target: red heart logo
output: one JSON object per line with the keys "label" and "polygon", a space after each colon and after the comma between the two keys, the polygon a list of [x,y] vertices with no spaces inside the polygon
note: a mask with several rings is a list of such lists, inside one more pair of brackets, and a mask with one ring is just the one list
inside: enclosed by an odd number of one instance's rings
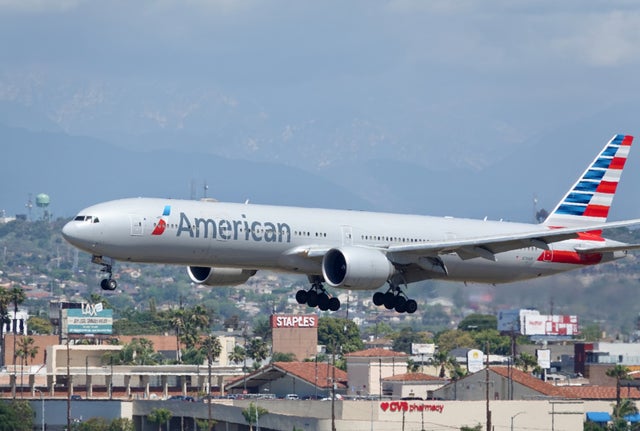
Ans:
{"label": "red heart logo", "polygon": [[386,412],[389,407],[389,403],[387,402],[382,402],[380,405],[381,409]]}

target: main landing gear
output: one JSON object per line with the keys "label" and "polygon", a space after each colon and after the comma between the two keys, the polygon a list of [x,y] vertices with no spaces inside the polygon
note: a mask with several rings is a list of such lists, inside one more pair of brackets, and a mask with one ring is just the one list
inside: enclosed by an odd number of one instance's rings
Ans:
{"label": "main landing gear", "polygon": [[341,304],[337,297],[330,297],[322,283],[322,279],[318,277],[309,277],[312,284],[311,288],[307,290],[302,289],[296,292],[296,301],[300,304],[306,304],[310,307],[317,307],[323,311],[335,311],[339,310]]}
{"label": "main landing gear", "polygon": [[102,256],[98,256],[94,255],[91,261],[96,264],[102,265],[101,273],[102,271],[109,275],[101,281],[100,285],[103,290],[114,291],[117,287],[117,281],[112,278],[113,276],[112,268],[114,260],[110,259],[110,263],[105,262]]}
{"label": "main landing gear", "polygon": [[417,302],[414,300],[409,298],[402,290],[399,285],[390,283],[390,286],[386,293],[376,292],[373,296],[373,303],[377,306],[384,306],[387,310],[395,309],[395,312],[412,314],[416,312],[417,308]]}

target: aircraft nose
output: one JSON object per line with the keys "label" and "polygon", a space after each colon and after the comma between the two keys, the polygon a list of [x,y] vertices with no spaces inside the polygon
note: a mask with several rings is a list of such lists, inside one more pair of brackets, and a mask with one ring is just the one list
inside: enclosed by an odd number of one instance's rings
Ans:
{"label": "aircraft nose", "polygon": [[86,250],[94,241],[91,237],[91,232],[86,228],[90,226],[82,222],[72,220],[64,225],[61,232],[64,239],[71,244],[79,248]]}
{"label": "aircraft nose", "polygon": [[75,227],[73,222],[68,222],[63,226],[62,231],[62,235],[65,240],[73,244],[77,234],[77,230]]}

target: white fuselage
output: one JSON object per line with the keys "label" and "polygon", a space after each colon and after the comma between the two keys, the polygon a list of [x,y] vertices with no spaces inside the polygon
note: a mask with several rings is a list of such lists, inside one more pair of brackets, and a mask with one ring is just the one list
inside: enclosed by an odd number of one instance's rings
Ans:
{"label": "white fuselage", "polygon": [[[315,255],[313,251],[352,246],[385,250],[391,246],[408,245],[531,231],[536,225],[517,223],[354,211],[149,198],[136,198],[102,203],[85,209],[62,229],[65,238],[75,246],[94,255],[135,262],[252,269],[265,269],[315,275],[322,275],[322,258]],[[448,253],[438,256],[446,269],[425,265],[423,256],[387,254],[391,261],[406,268],[406,280],[410,282],[431,278],[486,283],[501,283],[549,275],[591,264],[600,263],[622,257],[624,253],[600,253],[586,256],[577,254],[574,249],[579,240],[566,240],[550,244],[548,251],[532,246],[496,254],[495,260],[478,257],[463,260],[457,253]]]}

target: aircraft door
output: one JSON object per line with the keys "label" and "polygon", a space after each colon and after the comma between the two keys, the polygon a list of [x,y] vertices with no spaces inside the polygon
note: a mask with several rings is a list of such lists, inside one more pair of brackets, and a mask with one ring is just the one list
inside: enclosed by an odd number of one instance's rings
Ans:
{"label": "aircraft door", "polygon": [[548,250],[543,250],[542,256],[542,260],[545,262],[549,262],[553,261],[553,251],[550,247]]}
{"label": "aircraft door", "polygon": [[349,246],[353,244],[353,236],[352,227],[350,226],[341,226],[342,234],[342,245],[345,246]]}
{"label": "aircraft door", "polygon": [[143,217],[138,215],[130,215],[131,231],[131,236],[142,236],[144,231],[143,226]]}

